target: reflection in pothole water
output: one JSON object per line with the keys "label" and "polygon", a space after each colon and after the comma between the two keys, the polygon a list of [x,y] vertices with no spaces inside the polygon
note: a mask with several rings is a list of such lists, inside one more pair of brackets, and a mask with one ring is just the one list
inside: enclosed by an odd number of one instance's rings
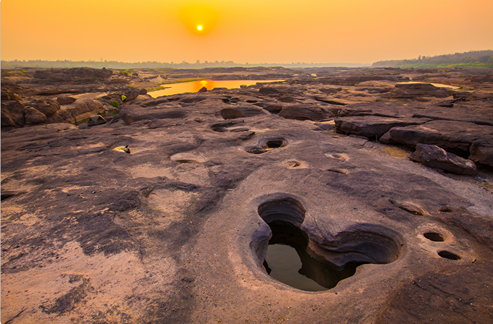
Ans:
{"label": "reflection in pothole water", "polygon": [[285,222],[275,222],[270,224],[273,235],[269,243],[265,260],[264,265],[269,275],[279,281],[295,288],[307,291],[320,291],[329,289],[335,287],[339,281],[354,275],[356,267],[362,263],[351,263],[340,269],[330,263],[317,260],[310,256],[306,251],[307,239],[301,230]]}
{"label": "reflection in pothole water", "polygon": [[270,276],[279,281],[295,288],[308,291],[318,291],[325,290],[327,289],[313,280],[300,273],[302,266],[301,260],[295,248],[288,245],[278,244],[269,245],[267,252],[266,259],[264,264]]}

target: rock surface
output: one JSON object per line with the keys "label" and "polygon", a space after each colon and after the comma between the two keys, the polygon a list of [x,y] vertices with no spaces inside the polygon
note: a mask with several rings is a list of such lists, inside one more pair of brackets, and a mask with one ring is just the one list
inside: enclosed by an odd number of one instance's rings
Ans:
{"label": "rock surface", "polygon": [[469,175],[473,176],[477,174],[477,168],[473,161],[461,158],[454,154],[447,152],[443,149],[435,145],[419,144],[416,145],[416,150],[410,157],[411,160],[418,162],[430,167],[444,170],[452,173]]}
{"label": "rock surface", "polygon": [[50,116],[54,114],[60,109],[60,105],[57,101],[48,99],[49,100],[38,100],[33,103],[32,103],[35,108],[46,116]]}
{"label": "rock surface", "polygon": [[470,148],[470,153],[469,159],[493,167],[493,135],[488,137],[481,138],[473,142]]}
{"label": "rock surface", "polygon": [[[30,83],[34,73],[13,80],[29,87],[2,101],[2,260],[1,323],[275,323],[462,323],[466,321],[489,324],[493,321],[491,277],[493,272],[493,173],[491,167],[492,101],[471,96],[448,107],[440,106],[446,98],[420,100],[384,98],[400,82],[421,77],[423,82],[430,82],[426,70],[317,68],[306,70],[236,68],[235,72],[217,72],[217,77],[230,80],[281,77],[286,82],[155,98],[143,97],[122,101],[128,84],[153,86],[177,75],[212,76],[214,71],[174,71],[167,73],[143,70],[121,73],[115,70],[106,80],[88,81],[85,74],[71,76],[76,82],[68,84],[50,77]],[[323,282],[334,268],[346,267],[353,272],[324,291],[314,292],[296,289],[272,278],[263,262],[277,222],[301,234],[304,253],[325,266],[313,271],[304,263],[302,272]],[[410,149],[418,143],[434,145],[477,161],[478,176],[440,173],[409,160]],[[76,102],[64,104],[41,125],[25,126],[29,104],[38,100],[56,100],[61,94],[35,94],[47,90],[55,92],[69,89]],[[99,126],[73,125],[75,119],[111,109],[118,113]],[[487,94],[492,85],[482,80],[481,89],[466,79],[474,94]],[[385,131],[389,141],[403,146],[383,145],[372,137]],[[337,119],[354,125],[346,135]]]}
{"label": "rock surface", "polygon": [[425,97],[445,98],[453,95],[453,91],[448,89],[437,87],[431,84],[423,83],[399,83],[395,85],[395,90],[389,92],[386,96],[390,98],[397,99],[413,99]]}
{"label": "rock surface", "polygon": [[47,119],[46,115],[41,112],[38,110],[32,107],[25,107],[23,111],[26,125],[32,125],[44,123]]}
{"label": "rock surface", "polygon": [[422,124],[430,120],[429,119],[417,118],[405,118],[401,119],[375,116],[356,116],[354,117],[344,117],[335,119],[336,129],[342,133],[359,135],[371,138],[380,137],[389,131],[391,128],[400,126],[401,127]]}
{"label": "rock surface", "polygon": [[455,121],[432,121],[427,123],[415,126],[399,127],[391,128],[390,133],[391,139],[395,142],[412,146],[421,143],[440,146],[448,151],[458,155],[465,156],[469,155],[472,143],[482,138],[491,138],[493,135],[493,127],[489,126],[473,124],[474,123]]}
{"label": "rock surface", "polygon": [[70,104],[76,101],[76,98],[75,98],[68,96],[59,96],[61,97],[57,97],[57,99],[56,99],[59,104],[62,105]]}

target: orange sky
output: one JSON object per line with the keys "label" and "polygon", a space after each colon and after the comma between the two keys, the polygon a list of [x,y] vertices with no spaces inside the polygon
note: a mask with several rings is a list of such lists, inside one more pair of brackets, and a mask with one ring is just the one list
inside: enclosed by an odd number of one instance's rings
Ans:
{"label": "orange sky", "polygon": [[[493,0],[331,0],[250,0],[246,1],[226,0],[40,0],[2,0],[1,5],[1,59],[83,60],[152,61],[170,62],[221,61],[233,61],[239,63],[280,63],[303,62],[328,63],[371,63],[379,60],[413,58],[423,55],[435,55],[476,50],[493,49]],[[202,32],[196,31],[199,24],[203,26]]]}

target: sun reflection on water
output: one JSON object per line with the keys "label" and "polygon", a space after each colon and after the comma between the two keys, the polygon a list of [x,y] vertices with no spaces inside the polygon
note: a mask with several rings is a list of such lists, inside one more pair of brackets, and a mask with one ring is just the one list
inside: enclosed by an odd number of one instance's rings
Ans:
{"label": "sun reflection on water", "polygon": [[212,90],[215,88],[227,88],[229,89],[238,88],[242,85],[248,86],[253,85],[257,83],[272,82],[283,81],[281,80],[222,80],[218,81],[208,80],[202,80],[198,81],[188,82],[183,83],[165,84],[166,89],[154,91],[147,93],[154,98],[165,95],[170,95],[182,93],[194,93],[198,92],[201,88],[206,87],[207,91]]}

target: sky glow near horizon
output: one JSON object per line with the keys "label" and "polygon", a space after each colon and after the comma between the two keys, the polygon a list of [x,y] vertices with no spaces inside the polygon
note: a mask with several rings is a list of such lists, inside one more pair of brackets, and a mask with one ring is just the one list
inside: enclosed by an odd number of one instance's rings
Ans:
{"label": "sky glow near horizon", "polygon": [[237,63],[289,63],[296,62],[319,63],[370,63],[380,60],[415,58],[421,55],[429,56],[474,50],[493,49],[493,0],[376,0],[372,1],[364,0],[251,0],[247,2],[224,0],[140,0],[2,0],[1,5],[1,60],[28,60],[32,59],[51,60],[112,60],[128,62],[145,61],[176,62],[233,61]]}

